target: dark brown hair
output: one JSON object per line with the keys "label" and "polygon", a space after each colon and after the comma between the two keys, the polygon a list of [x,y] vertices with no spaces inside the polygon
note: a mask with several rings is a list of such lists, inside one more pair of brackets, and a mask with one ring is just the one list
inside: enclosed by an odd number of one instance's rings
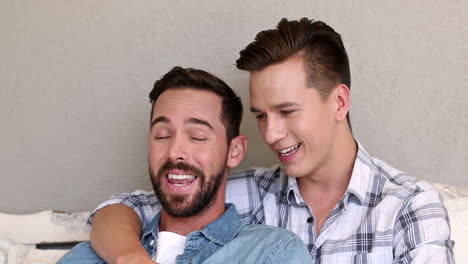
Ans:
{"label": "dark brown hair", "polygon": [[220,96],[223,102],[222,107],[221,120],[226,129],[228,144],[232,141],[231,140],[239,135],[240,125],[242,119],[243,109],[241,100],[227,84],[219,78],[205,71],[191,68],[184,68],[176,66],[167,73],[160,79],[156,81],[149,95],[150,101],[152,103],[151,120],[152,120],[154,108],[154,104],[161,94],[165,91],[171,89],[186,88],[190,88],[198,90],[205,90],[210,91]]}
{"label": "dark brown hair", "polygon": [[[307,74],[307,85],[316,88],[319,92],[323,99],[327,98],[333,89],[339,84],[345,84],[350,87],[351,81],[348,57],[340,35],[332,28],[323,22],[311,20],[307,18],[303,18],[297,21],[289,21],[284,17],[278,24],[276,29],[265,30],[258,33],[253,41],[244,49],[240,53],[240,58],[235,62],[238,69],[250,71],[258,71],[263,69],[270,65],[282,62],[295,55],[303,55],[305,63],[304,67]],[[349,114],[347,118],[350,126]]]}

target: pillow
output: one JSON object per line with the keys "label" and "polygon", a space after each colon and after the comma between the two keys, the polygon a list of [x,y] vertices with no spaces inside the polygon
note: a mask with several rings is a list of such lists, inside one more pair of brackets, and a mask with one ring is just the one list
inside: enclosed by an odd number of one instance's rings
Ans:
{"label": "pillow", "polygon": [[49,210],[33,214],[22,215],[14,214],[6,214],[0,213],[0,240],[7,240],[19,244],[32,244],[47,243],[68,242],[89,240],[89,233],[86,222],[90,212],[84,212],[66,213]]}
{"label": "pillow", "polygon": [[456,263],[468,263],[468,225],[465,223],[468,223],[468,189],[455,187],[453,186],[436,183],[432,183],[436,190],[438,190],[442,196],[449,215],[451,230],[451,239],[455,242],[454,253]]}
{"label": "pillow", "polygon": [[56,243],[82,241],[89,240],[89,233],[86,222],[90,212],[65,213],[53,211],[49,210],[33,214],[20,215],[16,214],[6,214],[0,213],[0,264],[43,264],[56,263],[60,257],[64,255],[68,250],[49,249],[45,250],[36,248],[36,244],[49,243]]}
{"label": "pillow", "polygon": [[50,264],[55,263],[69,250],[44,250],[36,249],[34,245],[28,245],[16,244],[9,249],[8,256],[8,264]]}

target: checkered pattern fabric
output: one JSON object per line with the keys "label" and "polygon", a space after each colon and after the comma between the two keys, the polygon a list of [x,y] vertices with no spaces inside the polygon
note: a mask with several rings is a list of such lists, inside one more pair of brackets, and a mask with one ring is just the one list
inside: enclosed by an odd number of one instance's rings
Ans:
{"label": "checkered pattern fabric", "polygon": [[[326,220],[319,234],[315,231],[315,219],[313,213],[302,198],[295,178],[287,176],[279,166],[268,168],[255,168],[246,171],[234,173],[230,175],[225,202],[234,203],[244,224],[265,224],[285,228],[297,234],[306,244],[312,257],[311,263],[453,263],[453,243],[450,239],[450,230],[448,216],[439,194],[426,182],[415,179],[370,156],[358,142],[358,151],[348,189]],[[148,224],[161,207],[153,192],[135,191],[114,196],[99,206],[96,210],[115,203],[125,204],[134,209],[141,219],[144,226]]]}

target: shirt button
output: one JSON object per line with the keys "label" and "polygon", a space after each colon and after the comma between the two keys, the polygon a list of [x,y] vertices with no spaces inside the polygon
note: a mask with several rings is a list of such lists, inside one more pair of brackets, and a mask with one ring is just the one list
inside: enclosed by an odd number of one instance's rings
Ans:
{"label": "shirt button", "polygon": [[313,222],[313,218],[312,217],[308,217],[310,218],[307,218],[307,223],[312,223]]}
{"label": "shirt button", "polygon": [[151,240],[149,244],[151,246],[155,245],[154,244],[154,240]]}

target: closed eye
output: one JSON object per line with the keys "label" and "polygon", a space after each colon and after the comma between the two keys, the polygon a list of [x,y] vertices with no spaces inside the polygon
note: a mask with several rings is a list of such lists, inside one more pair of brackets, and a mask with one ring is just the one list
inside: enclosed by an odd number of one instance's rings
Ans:
{"label": "closed eye", "polygon": [[193,140],[202,142],[207,140],[207,138],[197,137],[189,137]]}
{"label": "closed eye", "polygon": [[154,139],[157,140],[161,140],[166,139],[171,137],[169,136],[155,136]]}
{"label": "closed eye", "polygon": [[281,110],[280,113],[285,116],[289,115],[297,111],[295,110]]}
{"label": "closed eye", "polygon": [[266,114],[254,114],[256,119],[258,120],[263,119],[266,117]]}

